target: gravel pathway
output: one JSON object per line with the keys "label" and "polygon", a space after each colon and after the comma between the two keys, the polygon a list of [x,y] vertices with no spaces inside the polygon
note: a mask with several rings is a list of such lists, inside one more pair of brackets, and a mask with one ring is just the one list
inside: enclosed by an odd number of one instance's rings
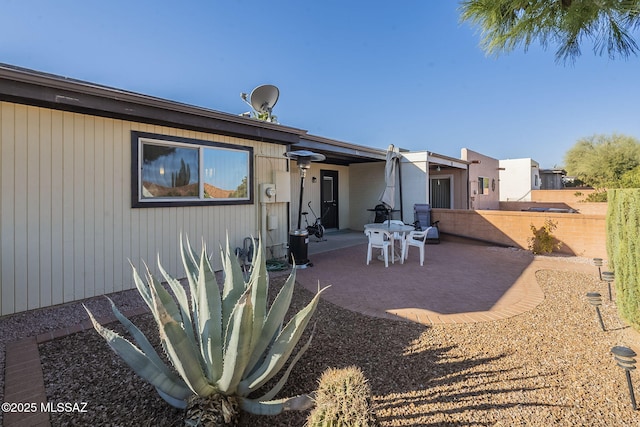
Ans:
{"label": "gravel pathway", "polygon": [[[345,310],[322,300],[316,313],[317,329],[312,346],[295,368],[282,395],[293,395],[313,390],[320,375],[328,367],[360,366],[370,382],[377,416],[383,426],[577,426],[640,426],[640,413],[632,411],[623,371],[615,365],[609,350],[615,345],[636,345],[636,336],[618,320],[613,303],[608,302],[606,287],[593,275],[565,271],[545,270],[537,272],[536,277],[545,294],[545,301],[531,312],[500,321],[469,324],[423,326],[409,322],[373,318]],[[180,413],[170,408],[158,397],[153,388],[136,377],[94,332],[90,330],[40,345],[47,394],[50,401],[88,402],[88,414],[51,414],[52,425],[172,426],[181,424]],[[0,319],[0,333],[9,340],[60,327],[64,323],[87,317],[76,304],[56,309],[49,309]],[[242,416],[241,426],[303,426],[306,414],[293,413],[272,417]],[[598,290],[605,298],[602,312],[607,331],[601,331],[594,309],[586,302],[585,293]],[[128,291],[117,296],[116,304],[124,310],[140,303],[136,292]],[[298,310],[311,298],[311,293],[297,288],[291,308]],[[155,327],[148,314],[133,320],[142,329],[152,331]],[[106,315],[108,308],[101,298],[89,301],[92,309]],[[272,277],[272,290],[277,290],[283,280]],[[2,344],[0,364],[4,373],[4,349]],[[634,384],[640,380],[633,371]]]}

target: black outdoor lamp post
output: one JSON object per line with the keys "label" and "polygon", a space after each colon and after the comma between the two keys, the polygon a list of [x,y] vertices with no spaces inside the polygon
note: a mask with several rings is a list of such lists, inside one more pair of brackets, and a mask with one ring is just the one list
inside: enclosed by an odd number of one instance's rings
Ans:
{"label": "black outdoor lamp post", "polygon": [[608,286],[609,296],[609,300],[612,301],[612,296],[611,283],[615,280],[615,276],[613,272],[608,271],[604,271],[601,275],[601,279],[606,282],[607,282]]}
{"label": "black outdoor lamp post", "polygon": [[601,294],[593,292],[591,292],[586,294],[589,303],[595,307],[598,318],[603,331],[606,331],[602,318],[599,307],[602,305],[602,301]]}
{"label": "black outdoor lamp post", "polygon": [[602,279],[602,277],[601,268],[603,264],[603,259],[601,258],[593,258],[593,261],[594,265],[598,267],[599,277],[601,281]]}
{"label": "black outdoor lamp post", "polygon": [[290,231],[289,238],[289,252],[288,257],[291,264],[295,263],[296,268],[305,268],[311,265],[307,257],[308,253],[308,239],[309,235],[307,230],[302,228],[302,223],[301,225],[303,198],[304,184],[307,171],[310,167],[312,161],[322,161],[327,158],[323,155],[304,150],[286,152],[284,156],[292,160],[296,160],[301,173],[300,187],[298,217],[297,220],[297,228]]}
{"label": "black outdoor lamp post", "polygon": [[632,406],[635,411],[637,408],[636,402],[631,380],[630,371],[636,369],[635,365],[636,363],[635,356],[636,358],[636,353],[628,347],[620,346],[614,346],[611,350],[618,365],[625,370],[626,377]]}

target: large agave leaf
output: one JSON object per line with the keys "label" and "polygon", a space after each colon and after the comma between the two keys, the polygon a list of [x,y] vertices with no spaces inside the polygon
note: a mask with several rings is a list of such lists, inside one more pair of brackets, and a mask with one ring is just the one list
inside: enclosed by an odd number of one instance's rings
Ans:
{"label": "large agave leaf", "polygon": [[198,280],[198,303],[199,311],[198,315],[199,323],[200,349],[205,362],[207,376],[210,382],[215,383],[220,377],[222,373],[223,346],[222,343],[222,311],[220,290],[212,268],[207,257],[206,250],[204,244],[200,258]]}
{"label": "large agave leaf", "polygon": [[197,258],[194,252],[187,236],[186,239],[186,245],[183,241],[182,234],[180,234],[180,250],[184,268],[187,275],[190,293],[192,307],[193,323],[197,325],[198,323],[197,315],[198,311],[197,306],[197,288],[198,266]]}
{"label": "large agave leaf", "polygon": [[225,274],[224,281],[222,299],[222,324],[225,328],[229,323],[229,319],[237,303],[245,291],[246,286],[242,270],[235,254],[231,251],[229,239],[227,234],[226,245],[226,250],[222,251],[222,260]]}
{"label": "large agave leaf", "polygon": [[193,250],[189,240],[188,235],[185,236],[186,246],[183,243],[183,237],[181,232],[179,237],[180,241],[180,247],[183,264],[185,265],[187,274],[188,272],[195,273],[197,269],[198,261],[197,255]]}
{"label": "large agave leaf", "polygon": [[[253,323],[253,329],[251,333],[251,353],[260,339],[267,312],[268,281],[269,282],[263,245],[260,242],[257,249],[254,253],[253,266],[249,280],[249,287],[252,289],[251,296],[254,314]],[[253,240],[254,248],[257,243]]]}
{"label": "large agave leaf", "polygon": [[158,315],[157,319],[160,331],[160,336],[168,356],[174,366],[180,375],[192,391],[199,396],[204,397],[210,395],[216,391],[215,387],[208,383],[206,378],[202,369],[200,355],[198,349],[192,346],[184,330],[179,323],[174,320],[160,300],[155,288],[151,288],[151,293]]}
{"label": "large agave leaf", "polygon": [[236,306],[231,316],[226,330],[224,358],[222,375],[217,384],[221,393],[226,394],[236,394],[236,388],[241,379],[245,368],[250,356],[250,347],[253,316],[253,309],[249,295],[252,289],[248,289],[241,297]]}
{"label": "large agave leaf", "polygon": [[85,305],[85,308],[96,331],[106,340],[108,344],[113,350],[117,354],[128,364],[135,373],[158,389],[164,393],[179,401],[183,401],[187,398],[192,395],[192,391],[186,385],[184,381],[174,375],[168,377],[165,373],[165,369],[160,368],[157,364],[132,343],[115,332],[105,327],[98,323],[89,309]]}
{"label": "large agave leaf", "polygon": [[152,312],[157,321],[159,321],[159,313],[157,308],[158,306],[154,298],[158,300],[165,311],[176,323],[184,323],[180,309],[171,295],[158,280],[154,278],[149,269],[145,264],[147,280],[150,293],[152,297],[153,304],[153,308]]}
{"label": "large agave leaf", "polygon": [[315,310],[321,294],[326,288],[319,290],[310,303],[293,317],[281,332],[271,347],[266,357],[259,368],[251,375],[239,383],[238,388],[238,395],[245,396],[262,386],[278,372],[286,362],[302,334]]}
{"label": "large agave leaf", "polygon": [[285,283],[280,290],[270,308],[262,329],[259,340],[254,348],[244,376],[250,375],[253,371],[259,367],[258,363],[264,358],[266,350],[279,333],[282,327],[286,313],[289,309],[295,285],[296,271],[294,268]]}
{"label": "large agave leaf", "polygon": [[257,401],[241,397],[239,400],[240,408],[245,411],[257,415],[276,415],[288,410],[307,410],[313,407],[314,401],[312,397],[308,395],[300,395],[293,397],[268,401]]}
{"label": "large agave leaf", "polygon": [[156,366],[170,379],[175,382],[183,384],[186,389],[187,387],[185,383],[167,366],[157,353],[142,331],[119,311],[112,300],[107,297],[111,305],[112,312],[118,320],[127,330],[141,350],[149,359]]}
{"label": "large agave leaf", "polygon": [[165,280],[169,285],[177,301],[185,331],[189,340],[195,348],[197,344],[195,334],[191,318],[191,314],[189,306],[189,303],[185,289],[180,282],[168,274],[162,266],[158,257],[157,265],[161,273]]}
{"label": "large agave leaf", "polygon": [[256,399],[256,400],[261,402],[268,401],[274,398],[286,383],[290,374],[292,370],[295,365],[306,351],[309,347],[312,341],[315,330],[315,324],[314,327],[309,338],[305,344],[301,348],[291,361],[289,365],[284,373],[278,382],[266,393],[262,396]]}
{"label": "large agave leaf", "polygon": [[149,286],[143,281],[134,265],[129,261],[132,268],[133,279],[137,289],[140,294],[152,313],[156,310],[154,306],[149,288]]}

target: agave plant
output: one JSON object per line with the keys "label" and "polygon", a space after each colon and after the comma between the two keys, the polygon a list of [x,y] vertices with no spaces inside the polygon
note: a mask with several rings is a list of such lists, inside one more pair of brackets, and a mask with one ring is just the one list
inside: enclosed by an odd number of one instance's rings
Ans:
{"label": "agave plant", "polygon": [[310,345],[312,335],[298,351],[275,384],[256,398],[254,394],[280,372],[290,357],[316,308],[322,290],[318,290],[313,299],[284,325],[285,316],[289,308],[295,283],[295,267],[269,308],[267,303],[268,279],[264,251],[259,245],[254,264],[246,281],[238,260],[230,250],[228,236],[225,250],[221,250],[224,273],[223,289],[221,293],[203,241],[201,254],[197,256],[187,239],[185,244],[180,236],[180,251],[188,282],[188,293],[179,281],[169,275],[158,262],[158,267],[173,295],[152,275],[146,265],[146,284],[132,264],[133,276],[137,288],[157,322],[161,344],[175,371],[165,364],[143,333],[117,309],[110,299],[113,312],[129,333],[135,344],[115,332],[100,325],[88,309],[86,309],[97,332],[104,337],[110,346],[137,374],[155,387],[161,397],[176,408],[187,409],[187,425],[190,418],[200,425],[231,425],[237,422],[237,408],[254,414],[271,415],[287,410],[308,409],[314,404],[309,395],[273,400],[285,383],[294,365]]}

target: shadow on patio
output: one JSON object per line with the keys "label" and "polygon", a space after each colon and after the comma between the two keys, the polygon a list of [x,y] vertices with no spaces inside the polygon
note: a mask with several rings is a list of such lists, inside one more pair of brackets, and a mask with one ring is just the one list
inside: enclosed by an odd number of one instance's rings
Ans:
{"label": "shadow on patio", "polygon": [[329,235],[327,242],[310,242],[310,258],[314,266],[298,271],[297,279],[300,284],[311,291],[316,291],[319,281],[321,286],[332,285],[324,295],[325,299],[344,308],[377,317],[390,318],[401,317],[424,324],[443,323],[464,323],[494,320],[510,317],[532,309],[540,303],[544,297],[535,280],[534,258],[529,252],[483,245],[464,243],[453,240],[442,240],[441,244],[426,245],[424,267],[419,266],[419,251],[412,247],[408,260],[403,264],[396,262],[385,269],[384,262],[374,259],[370,265],[366,266],[366,251],[367,247],[365,238],[359,241],[350,236],[353,246],[340,248],[340,243],[334,243],[339,249],[317,253],[317,247],[330,246],[331,239],[340,240],[340,235]]}

